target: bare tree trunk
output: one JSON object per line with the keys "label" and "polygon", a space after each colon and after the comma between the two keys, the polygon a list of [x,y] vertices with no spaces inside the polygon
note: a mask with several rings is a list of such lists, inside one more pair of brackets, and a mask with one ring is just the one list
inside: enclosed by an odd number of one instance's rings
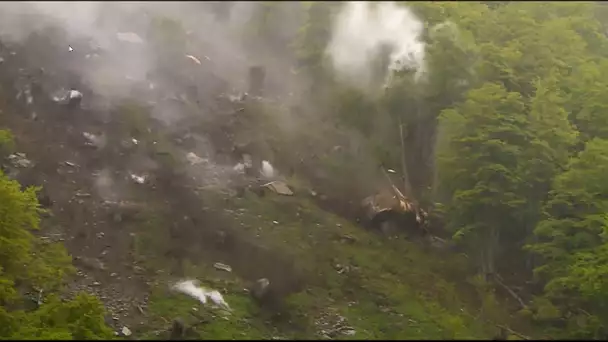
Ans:
{"label": "bare tree trunk", "polygon": [[486,231],[481,233],[482,238],[480,242],[483,246],[480,246],[480,259],[481,273],[485,276],[486,280],[490,280],[489,276],[495,274],[495,265],[496,249],[498,245],[498,241],[499,237],[498,230],[494,226],[486,227]]}
{"label": "bare tree trunk", "polygon": [[485,259],[484,261],[485,265],[485,273],[489,275],[494,275],[496,272],[496,259],[497,249],[499,245],[499,231],[495,226],[491,226],[486,239],[484,239]]}
{"label": "bare tree trunk", "polygon": [[437,127],[437,118],[429,116],[429,118],[424,114],[420,104],[416,104],[416,119],[412,124],[407,127],[408,133],[406,137],[409,143],[408,148],[408,159],[410,186],[414,196],[419,200],[424,199],[428,193],[429,188],[433,188],[434,172],[434,157],[435,143]]}
{"label": "bare tree trunk", "polygon": [[499,235],[499,231],[496,227],[492,226],[490,233],[491,233],[488,247],[489,247],[488,255],[489,259],[489,265],[490,271],[493,275],[495,272],[495,259],[498,246]]}
{"label": "bare tree trunk", "polygon": [[487,254],[486,248],[481,247],[479,251],[480,255],[479,258],[479,262],[481,270],[481,274],[485,277],[483,278],[487,280],[487,276],[489,273],[486,261],[486,252]]}
{"label": "bare tree trunk", "polygon": [[411,199],[413,197],[410,180],[409,175],[407,168],[406,155],[406,151],[404,135],[403,130],[403,124],[401,118],[399,118],[399,128],[400,132],[401,150],[402,172],[404,187],[404,191],[405,195]]}

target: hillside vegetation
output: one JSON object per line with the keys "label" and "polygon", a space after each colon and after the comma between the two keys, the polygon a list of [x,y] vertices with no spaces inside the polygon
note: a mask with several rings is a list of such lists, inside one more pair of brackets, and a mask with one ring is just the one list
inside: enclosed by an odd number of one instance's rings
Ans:
{"label": "hillside vegetation", "polygon": [[[168,339],[177,319],[186,329],[178,338],[201,339],[604,339],[608,338],[608,270],[603,262],[608,258],[608,121],[608,59],[608,8],[603,2],[422,2],[400,3],[424,22],[425,71],[422,78],[409,68],[392,73],[389,83],[364,89],[342,81],[326,53],[336,16],[346,4],[329,2],[259,2],[242,34],[245,44],[265,46],[264,56],[278,56],[292,68],[286,72],[282,63],[266,62],[267,71],[293,75],[301,102],[288,104],[280,85],[266,98],[223,103],[208,89],[204,101],[181,98],[184,125],[164,125],[153,118],[154,105],[135,98],[111,105],[111,109],[81,108],[77,115],[58,105],[33,101],[32,108],[20,104],[14,87],[22,70],[38,70],[37,59],[10,58],[12,46],[2,45],[0,71],[0,154],[3,170],[0,174],[0,337],[8,339]],[[398,186],[428,213],[428,229],[441,240],[421,237],[408,229],[385,235],[362,224],[359,203],[387,183],[382,170],[399,170]],[[236,148],[270,162],[294,192],[293,197],[255,191],[253,186],[235,186],[228,175],[237,161],[231,155]],[[189,54],[195,38],[188,34],[187,25],[169,17],[153,19],[146,39],[156,44],[159,61]],[[232,310],[228,313],[171,290],[170,286],[182,279],[198,279],[202,285],[219,290]],[[213,173],[185,159],[187,151],[203,155],[201,145],[184,143],[192,136],[205,136],[212,144]],[[211,82],[211,72],[198,81],[176,62],[164,71],[176,79],[175,93],[189,92],[190,82]],[[260,277],[270,280],[269,294],[263,302],[250,293]],[[38,54],[39,37],[20,42],[19,55]],[[103,147],[83,146],[83,131],[105,136]],[[301,24],[296,30],[283,29],[285,13],[295,14]],[[140,185],[132,180],[135,168],[146,172],[147,180]],[[231,9],[228,1],[212,7],[218,17]],[[218,268],[216,262],[230,266],[230,272]],[[49,41],[61,37],[49,29]]]}

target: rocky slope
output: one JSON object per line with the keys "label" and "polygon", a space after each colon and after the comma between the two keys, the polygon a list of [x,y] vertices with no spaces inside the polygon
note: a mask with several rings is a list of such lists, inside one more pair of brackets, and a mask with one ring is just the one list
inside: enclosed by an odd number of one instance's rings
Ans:
{"label": "rocky slope", "polygon": [[[40,233],[44,239],[64,241],[79,271],[68,285],[66,297],[80,289],[100,296],[108,311],[108,321],[120,333],[126,325],[130,338],[164,337],[174,319],[182,319],[189,338],[489,338],[496,328],[492,322],[506,317],[500,308],[488,309],[488,303],[480,303],[474,288],[460,279],[467,263],[458,255],[445,255],[403,235],[386,238],[368,231],[352,222],[320,208],[307,181],[285,177],[294,192],[293,197],[255,190],[260,181],[234,171],[243,151],[264,158],[270,153],[256,126],[243,124],[264,100],[256,99],[238,100],[219,84],[203,86],[209,77],[159,90],[149,86],[149,103],[125,100],[110,106],[78,80],[78,69],[87,67],[88,54],[80,50],[71,69],[61,68],[50,59],[35,58],[37,45],[2,46],[0,70],[0,124],[14,132],[20,154],[5,162],[8,173],[25,185],[42,185],[41,202],[51,210]],[[207,286],[219,289],[233,309],[230,315],[169,290],[170,285],[184,278],[196,278]],[[170,125],[153,118],[152,107],[176,109],[180,114]],[[261,301],[251,297],[252,285],[261,278],[269,280],[268,295]],[[77,89],[83,96],[81,101],[57,98],[58,88]],[[231,267],[229,272],[217,267],[217,262]],[[205,98],[204,105],[197,104],[193,98]]]}

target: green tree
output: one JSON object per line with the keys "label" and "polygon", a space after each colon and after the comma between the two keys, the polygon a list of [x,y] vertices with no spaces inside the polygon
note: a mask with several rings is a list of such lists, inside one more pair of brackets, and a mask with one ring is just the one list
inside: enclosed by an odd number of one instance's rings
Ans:
{"label": "green tree", "polygon": [[538,242],[529,246],[531,250],[541,256],[543,263],[534,272],[545,285],[544,296],[558,308],[562,318],[565,318],[572,329],[568,329],[571,337],[588,338],[606,338],[606,326],[602,324],[608,316],[608,302],[604,292],[608,286],[606,269],[603,265],[607,257],[608,202],[604,194],[608,193],[608,184],[605,180],[605,175],[608,170],[608,140],[593,139],[587,143],[585,149],[570,162],[569,168],[555,179],[554,188],[545,206],[545,218],[539,223],[534,232],[538,238]]}
{"label": "green tree", "polygon": [[65,302],[61,301],[57,296],[52,296],[46,300],[45,304],[35,311],[30,313],[23,313],[19,318],[21,324],[17,324],[18,328],[12,332],[12,337],[22,339],[65,339],[86,340],[109,339],[114,336],[112,330],[106,326],[104,319],[104,311],[103,306],[99,300],[93,296],[81,293],[72,300]]}
{"label": "green tree", "polygon": [[63,302],[55,295],[49,294],[39,308],[33,311],[25,311],[21,308],[25,299],[20,297],[18,290],[37,289],[43,293],[51,293],[59,289],[66,275],[72,272],[71,260],[62,244],[45,244],[32,234],[32,230],[38,229],[40,222],[40,211],[36,196],[37,189],[31,187],[22,191],[20,185],[15,181],[10,180],[0,171],[0,337],[20,339],[106,339],[113,336],[112,331],[105,325],[103,306],[97,298],[82,293],[71,301]]}
{"label": "green tree", "polygon": [[535,81],[535,94],[529,105],[529,125],[528,130],[534,134],[529,146],[524,150],[522,162],[526,166],[521,169],[521,177],[526,180],[522,190],[527,196],[527,206],[521,213],[523,217],[521,229],[507,239],[514,243],[510,248],[512,252],[510,259],[514,262],[519,262],[512,271],[522,273],[521,270],[531,271],[533,264],[533,256],[526,253],[521,252],[521,247],[533,239],[533,230],[540,218],[542,205],[545,201],[551,188],[553,179],[566,168],[577,140],[578,132],[568,120],[568,114],[563,107],[567,99],[564,92],[558,87],[558,76]]}
{"label": "green tree", "polygon": [[10,131],[4,130],[0,130],[0,158],[4,158],[5,157],[9,154],[13,152],[15,146],[14,142],[14,138]]}
{"label": "green tree", "polygon": [[303,13],[303,24],[299,29],[291,46],[295,53],[296,63],[299,74],[307,76],[307,80],[310,84],[308,92],[311,96],[316,97],[320,96],[334,84],[332,75],[328,68],[327,58],[325,50],[330,41],[332,32],[332,24],[333,16],[340,7],[341,3],[321,2],[305,2],[301,4]]}
{"label": "green tree", "polygon": [[608,139],[608,117],[604,114],[608,108],[608,100],[605,95],[608,90],[608,60],[602,60],[598,61],[590,61],[577,67],[572,73],[572,76],[567,78],[562,81],[563,87],[569,96],[569,100],[564,104],[564,108],[570,113],[570,119],[581,133],[581,139],[583,143],[591,139],[596,137],[604,139]]}
{"label": "green tree", "polygon": [[441,169],[449,170],[443,183],[452,194],[446,208],[450,219],[449,227],[455,232],[455,238],[459,239],[472,251],[478,250],[478,265],[483,273],[495,273],[496,256],[500,254],[501,236],[518,227],[521,222],[518,212],[526,208],[526,195],[521,191],[525,181],[521,176],[523,151],[532,138],[526,130],[529,121],[524,111],[524,104],[519,93],[507,92],[503,86],[493,83],[488,83],[477,89],[471,90],[467,95],[467,100],[455,109],[448,109],[443,112],[441,119],[447,122],[458,122],[462,131],[453,133],[451,141],[451,154],[440,161]]}
{"label": "green tree", "polygon": [[34,240],[31,230],[38,229],[40,220],[35,188],[29,188],[22,192],[20,186],[17,182],[7,179],[4,175],[0,173],[0,266],[6,276],[13,280],[20,279],[24,279],[27,274],[27,267],[31,263],[33,258],[32,251]]}

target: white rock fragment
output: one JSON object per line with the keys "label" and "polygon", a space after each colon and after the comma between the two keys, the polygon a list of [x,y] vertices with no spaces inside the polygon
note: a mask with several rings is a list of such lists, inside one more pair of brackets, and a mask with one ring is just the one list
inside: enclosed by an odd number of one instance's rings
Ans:
{"label": "white rock fragment", "polygon": [[121,331],[122,335],[127,337],[131,335],[132,333],[128,327],[124,326]]}
{"label": "white rock fragment", "polygon": [[233,168],[234,171],[238,173],[244,173],[245,168],[245,164],[241,163],[237,163]]}
{"label": "white rock fragment", "polygon": [[27,105],[31,105],[33,103],[34,99],[32,95],[31,96],[31,91],[28,89],[25,90],[26,99],[26,103]]}
{"label": "white rock fragment", "polygon": [[70,90],[61,89],[57,91],[56,91],[52,97],[51,95],[51,97],[53,101],[63,105],[68,104],[73,102],[70,102],[76,100],[80,100],[83,98],[83,94],[79,91],[74,89]]}
{"label": "white rock fragment", "polygon": [[88,140],[92,142],[93,142],[94,139],[95,141],[96,136],[93,134],[87,132],[83,132],[82,135]]}
{"label": "white rock fragment", "polygon": [[87,140],[86,144],[92,146],[98,147],[99,148],[104,146],[105,144],[105,139],[103,136],[101,137],[88,132],[83,132],[82,134],[85,139]]}
{"label": "white rock fragment", "polygon": [[26,157],[25,153],[15,153],[8,156],[8,159],[14,167],[23,168],[27,168],[31,166],[32,162],[28,159]]}
{"label": "white rock fragment", "polygon": [[133,174],[130,175],[132,180],[139,184],[144,184],[146,179],[145,176],[140,176]]}
{"label": "white rock fragment", "polygon": [[191,165],[195,165],[203,163],[207,161],[207,160],[198,156],[192,152],[189,152],[186,156],[186,158]]}
{"label": "white rock fragment", "polygon": [[261,172],[262,176],[268,179],[273,178],[275,174],[274,167],[268,161],[264,160],[262,162],[262,167]]}
{"label": "white rock fragment", "polygon": [[201,65],[201,61],[197,58],[191,55],[186,55],[186,58],[188,58],[195,62],[196,64]]}
{"label": "white rock fragment", "polygon": [[232,270],[232,268],[228,265],[221,263],[218,262],[214,264],[214,268],[228,272],[231,272]]}
{"label": "white rock fragment", "polygon": [[83,97],[83,95],[80,91],[76,90],[70,90],[68,94],[68,98],[71,100],[74,99],[78,99]]}

